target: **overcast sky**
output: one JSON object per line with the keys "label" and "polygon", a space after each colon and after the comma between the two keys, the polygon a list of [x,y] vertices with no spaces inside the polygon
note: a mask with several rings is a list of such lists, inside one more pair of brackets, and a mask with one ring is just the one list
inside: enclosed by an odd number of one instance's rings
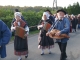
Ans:
{"label": "overcast sky", "polygon": [[[53,5],[53,0],[0,0],[0,5],[4,5],[2,6],[8,5],[19,6],[23,7],[24,6],[48,6],[52,7]],[[62,7],[66,7],[70,5],[71,4],[72,5],[74,3],[79,2],[80,4],[80,0],[57,0],[57,5]]]}

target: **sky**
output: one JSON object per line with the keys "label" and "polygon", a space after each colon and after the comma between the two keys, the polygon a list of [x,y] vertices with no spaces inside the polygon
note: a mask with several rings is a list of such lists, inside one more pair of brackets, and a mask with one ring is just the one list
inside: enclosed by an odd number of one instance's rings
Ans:
{"label": "sky", "polygon": [[[27,6],[33,6],[31,7],[38,6],[43,6],[43,7],[47,6],[52,7],[53,5],[53,0],[0,0],[0,5],[5,6],[7,5],[18,6],[22,7]],[[57,0],[57,5],[62,7],[66,7],[70,5],[70,4],[73,5],[73,3],[79,2],[80,4],[80,0]]]}

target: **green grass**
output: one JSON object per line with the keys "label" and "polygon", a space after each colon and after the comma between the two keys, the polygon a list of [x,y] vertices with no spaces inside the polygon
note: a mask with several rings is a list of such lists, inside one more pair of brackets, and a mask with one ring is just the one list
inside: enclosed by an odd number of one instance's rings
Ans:
{"label": "green grass", "polygon": [[[29,32],[29,35],[33,35],[34,34],[39,33],[39,30],[37,30]],[[14,40],[14,36],[12,36],[10,41],[13,41]]]}

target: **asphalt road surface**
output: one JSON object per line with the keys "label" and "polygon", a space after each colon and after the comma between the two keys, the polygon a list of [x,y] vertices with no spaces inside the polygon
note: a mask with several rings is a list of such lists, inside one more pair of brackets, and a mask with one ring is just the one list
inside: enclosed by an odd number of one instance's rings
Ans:
{"label": "asphalt road surface", "polygon": [[[38,49],[38,34],[34,34],[36,35],[30,36],[28,37],[28,41],[29,51],[29,55],[27,59],[23,56],[22,55],[22,60],[60,60],[60,51],[58,46],[57,43],[55,43],[54,48],[51,49],[52,53],[53,54],[48,54],[48,49],[47,49],[43,52],[45,52],[45,55],[42,56],[40,55],[41,51],[42,50]],[[67,45],[67,53],[68,57],[67,60],[80,60],[80,30],[76,30],[78,31],[75,33],[70,33],[70,38]],[[7,50],[7,57],[3,59],[1,57],[0,60],[18,60],[18,56],[15,56],[14,53],[14,45],[12,41],[11,43],[10,43],[6,46]]]}

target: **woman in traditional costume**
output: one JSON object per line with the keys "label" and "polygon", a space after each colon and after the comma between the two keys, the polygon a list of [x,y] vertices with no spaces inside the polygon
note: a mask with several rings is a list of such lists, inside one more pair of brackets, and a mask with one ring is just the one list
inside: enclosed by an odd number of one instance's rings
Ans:
{"label": "woman in traditional costume", "polygon": [[[16,21],[12,24],[11,29],[11,31],[14,31],[15,30],[16,32],[17,26],[22,28],[25,29],[26,33],[25,34],[25,38],[22,38],[16,35],[15,34],[14,45],[14,54],[18,56],[19,56],[18,60],[22,60],[21,55],[25,55],[25,58],[29,57],[28,56],[28,44],[27,37],[29,30],[28,26],[27,25],[21,18],[21,14],[17,12],[14,14]],[[21,33],[21,32],[20,31],[20,33]]]}
{"label": "woman in traditional costume", "polygon": [[46,23],[52,24],[51,20],[49,18],[50,15],[46,12],[44,12],[42,18],[42,19],[39,24],[38,27],[38,28],[40,31],[38,39],[39,40],[39,44],[38,48],[41,49],[41,55],[44,55],[44,49],[48,48],[49,50],[49,54],[51,54],[51,50],[50,50],[53,46],[54,48],[54,43],[53,39],[48,36],[46,36],[47,30],[44,29],[43,25]]}

